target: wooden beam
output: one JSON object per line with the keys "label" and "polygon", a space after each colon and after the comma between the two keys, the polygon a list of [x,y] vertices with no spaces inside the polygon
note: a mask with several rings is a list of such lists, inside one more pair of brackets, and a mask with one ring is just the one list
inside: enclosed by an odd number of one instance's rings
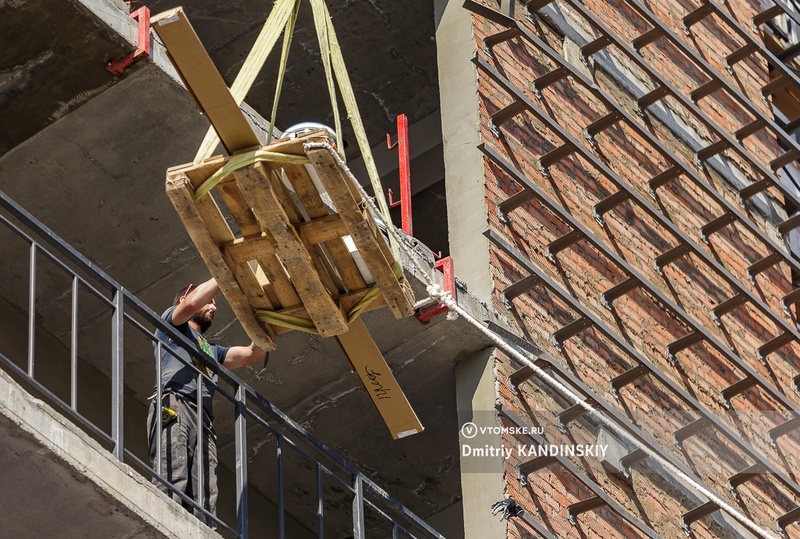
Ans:
{"label": "wooden beam", "polygon": [[218,134],[223,144],[231,154],[252,147],[260,146],[260,142],[245,118],[239,107],[195,32],[182,8],[178,7],[158,14],[151,18],[151,25],[164,43],[177,71]]}
{"label": "wooden beam", "polygon": [[334,239],[338,239],[349,234],[346,227],[338,214],[333,214],[322,217],[303,223],[299,227],[299,233],[305,242],[312,244],[317,244],[330,241]]}
{"label": "wooden beam", "polygon": [[359,318],[351,322],[349,332],[337,336],[338,341],[384,422],[394,439],[398,439],[422,432],[424,428],[417,417],[363,321]]}

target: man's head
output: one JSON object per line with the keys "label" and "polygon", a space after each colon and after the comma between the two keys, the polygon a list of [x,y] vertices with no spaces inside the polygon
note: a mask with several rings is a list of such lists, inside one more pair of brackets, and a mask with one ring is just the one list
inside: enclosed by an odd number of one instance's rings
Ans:
{"label": "man's head", "polygon": [[[204,333],[209,329],[212,324],[216,309],[215,299],[212,298],[211,302],[201,307],[192,317],[189,321],[195,323],[200,333]],[[173,302],[173,306],[176,306],[186,299],[193,288],[192,283],[186,287],[182,288],[175,296]]]}

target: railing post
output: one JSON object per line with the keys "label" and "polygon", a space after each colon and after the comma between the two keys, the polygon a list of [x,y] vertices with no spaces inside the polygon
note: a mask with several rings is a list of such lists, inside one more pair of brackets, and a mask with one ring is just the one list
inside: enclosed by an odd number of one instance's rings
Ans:
{"label": "railing post", "polygon": [[72,282],[71,315],[70,363],[70,405],[73,410],[77,410],[77,388],[78,338],[78,305],[79,283],[78,277],[73,275]]}
{"label": "railing post", "polygon": [[163,404],[162,365],[163,341],[156,339],[155,363],[156,375],[156,391],[155,400],[152,405],[154,407],[153,428],[155,432],[155,445],[156,449],[155,462],[155,471],[160,478],[164,473],[162,464],[163,456],[163,426],[162,422]]}
{"label": "railing post", "polygon": [[400,197],[400,201],[396,202],[392,201],[392,193],[391,189],[388,190],[389,202],[390,207],[401,206],[401,226],[403,231],[409,236],[413,236],[413,224],[411,194],[410,161],[410,149],[408,143],[408,122],[405,113],[397,116],[397,126],[398,138],[395,145],[390,145],[390,137],[387,133],[387,145],[390,150],[396,145],[398,150]]}
{"label": "railing post", "polygon": [[236,392],[235,421],[235,441],[236,461],[235,465],[236,483],[236,504],[238,533],[241,539],[248,539],[248,496],[247,487],[248,483],[247,464],[246,410],[246,392],[242,386],[238,386]]}
{"label": "railing post", "polygon": [[124,457],[123,422],[124,381],[123,374],[123,353],[124,348],[123,333],[124,317],[123,313],[124,301],[124,295],[121,288],[115,288],[113,295],[112,340],[111,374],[112,380],[112,403],[111,434],[115,444],[113,454],[118,460],[123,461]]}
{"label": "railing post", "polygon": [[[207,462],[210,469],[210,452],[206,452],[206,445],[204,439],[206,435],[205,431],[203,399],[203,374],[199,371],[196,376],[196,388],[195,405],[196,437],[195,462],[197,467],[197,491],[194,493],[195,501],[201,509],[209,509],[205,504],[205,494],[207,478],[205,471],[205,466]],[[205,517],[201,517],[203,521],[206,521]],[[191,472],[189,480],[191,482]]]}
{"label": "railing post", "polygon": [[285,539],[285,499],[284,492],[283,445],[283,434],[277,434],[277,452],[278,474],[278,486],[279,536],[280,539]]}
{"label": "railing post", "polygon": [[320,464],[317,460],[316,466],[317,486],[317,492],[318,504],[317,509],[318,531],[318,539],[324,539],[324,513],[323,490],[323,482],[322,469]]}
{"label": "railing post", "polygon": [[364,512],[364,495],[362,478],[357,475],[354,478],[354,482],[353,486],[354,490],[353,509],[353,539],[366,539]]}
{"label": "railing post", "polygon": [[29,311],[28,328],[28,355],[27,359],[28,367],[28,376],[34,379],[35,355],[35,334],[36,312],[36,261],[37,245],[32,242],[30,246],[29,263],[29,276],[28,307]]}

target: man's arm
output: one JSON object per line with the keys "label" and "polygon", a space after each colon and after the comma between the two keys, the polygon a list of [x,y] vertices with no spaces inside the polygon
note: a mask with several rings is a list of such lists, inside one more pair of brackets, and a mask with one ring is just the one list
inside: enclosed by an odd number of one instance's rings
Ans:
{"label": "man's arm", "polygon": [[229,369],[234,369],[266,360],[266,352],[252,343],[248,346],[235,346],[230,348],[224,358],[223,365]]}
{"label": "man's arm", "polygon": [[178,326],[189,321],[192,317],[196,313],[206,305],[211,302],[219,290],[219,286],[213,278],[207,281],[194,288],[176,307],[172,315],[172,321],[173,325]]}

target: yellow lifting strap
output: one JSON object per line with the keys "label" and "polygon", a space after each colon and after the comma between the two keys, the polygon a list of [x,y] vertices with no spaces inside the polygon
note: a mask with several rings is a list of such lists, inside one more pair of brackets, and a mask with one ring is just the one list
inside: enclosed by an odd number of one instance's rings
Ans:
{"label": "yellow lifting strap", "polygon": [[[388,205],[384,197],[379,177],[356,101],[327,6],[323,0],[310,0],[334,116],[339,154],[343,154],[342,132],[337,103],[335,77],[350,121],[379,207],[386,223],[391,222]],[[280,35],[284,34],[281,63],[273,105],[271,127],[274,122],[293,32],[301,0],[277,0],[230,90],[235,102],[240,105],[246,96]],[[212,127],[208,132],[193,162],[197,165],[210,156],[220,141]],[[397,248],[394,238],[390,235],[392,249],[397,256]],[[223,176],[216,178],[217,183]]]}
{"label": "yellow lifting strap", "polygon": [[235,171],[253,164],[257,162],[266,162],[296,164],[307,164],[311,161],[305,156],[301,155],[286,154],[262,150],[255,150],[232,156],[224,165],[205,180],[195,191],[195,198],[198,199],[207,194],[224,178]]}
{"label": "yellow lifting strap", "polygon": [[[314,334],[319,334],[314,323],[310,320],[295,316],[262,309],[255,309],[256,316],[263,322],[269,324]],[[376,285],[369,289],[361,299],[347,314],[347,320],[348,324],[360,316],[367,306],[381,294],[380,287]],[[402,276],[403,272],[402,268],[399,263],[395,262],[392,265],[392,270],[398,279]]]}

